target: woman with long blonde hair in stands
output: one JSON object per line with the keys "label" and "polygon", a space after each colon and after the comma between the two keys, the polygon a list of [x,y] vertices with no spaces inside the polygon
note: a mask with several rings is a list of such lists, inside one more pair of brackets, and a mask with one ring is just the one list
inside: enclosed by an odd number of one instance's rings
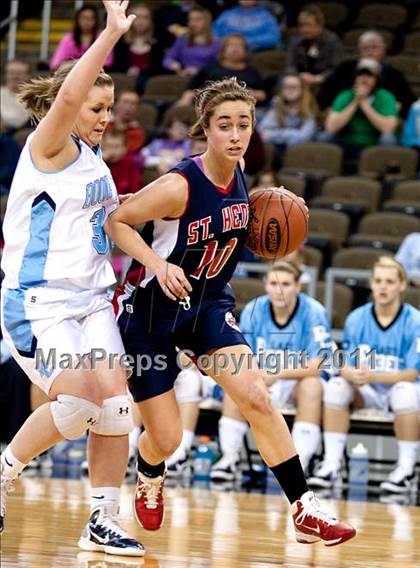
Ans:
{"label": "woman with long blonde hair in stands", "polygon": [[288,73],[283,76],[280,86],[278,95],[273,100],[271,107],[264,115],[258,125],[258,130],[265,143],[274,144],[278,159],[283,153],[287,146],[310,141],[314,138],[317,130],[317,106],[314,98],[308,87],[298,73]]}
{"label": "woman with long blonde hair in stands", "polygon": [[126,372],[122,364],[124,350],[106,290],[116,281],[108,255],[108,243],[103,227],[106,218],[118,205],[117,192],[109,170],[102,159],[99,145],[109,119],[114,97],[114,82],[101,68],[118,40],[129,28],[135,16],[126,16],[127,2],[103,1],[107,14],[106,28],[79,61],[63,66],[50,78],[34,79],[23,85],[21,99],[38,125],[23,149],[12,184],[3,227],[5,242],[2,265],[5,275],[2,291],[1,313],[3,337],[15,359],[31,380],[51,399],[33,412],[1,455],[0,531],[3,529],[7,497],[20,473],[33,458],[63,439],[75,440],[89,430],[88,460],[91,485],[91,515],[78,543],[82,549],[131,556],[143,556],[145,548],[120,527],[117,519],[120,489],[126,471],[128,455],[128,434],[133,426],[130,403],[126,388]]}

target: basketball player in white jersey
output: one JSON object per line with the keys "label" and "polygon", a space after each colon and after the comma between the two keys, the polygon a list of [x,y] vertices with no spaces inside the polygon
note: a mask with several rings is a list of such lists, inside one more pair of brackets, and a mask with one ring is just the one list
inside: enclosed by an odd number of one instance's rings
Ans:
{"label": "basketball player in white jersey", "polygon": [[[107,288],[116,281],[108,256],[108,246],[102,226],[107,216],[118,204],[117,192],[109,170],[102,160],[99,145],[108,122],[114,94],[112,79],[102,71],[102,65],[118,40],[130,27],[135,15],[126,16],[128,1],[103,1],[107,12],[107,27],[81,59],[58,70],[53,77],[33,80],[22,86],[21,99],[39,125],[23,149],[11,189],[4,223],[5,247],[2,266],[5,273],[2,294],[2,333],[14,357],[33,382],[47,394],[51,401],[39,407],[26,421],[1,456],[1,494],[0,527],[2,531],[7,496],[20,472],[34,457],[61,440],[78,438],[89,428],[89,467],[92,490],[91,516],[79,542],[82,549],[131,556],[144,556],[144,548],[120,527],[117,520],[120,487],[127,466],[128,434],[132,428],[130,404],[126,389],[126,374],[117,357],[124,353],[112,306],[106,297]],[[109,360],[94,363],[93,350],[100,350],[113,358],[113,366]]]}

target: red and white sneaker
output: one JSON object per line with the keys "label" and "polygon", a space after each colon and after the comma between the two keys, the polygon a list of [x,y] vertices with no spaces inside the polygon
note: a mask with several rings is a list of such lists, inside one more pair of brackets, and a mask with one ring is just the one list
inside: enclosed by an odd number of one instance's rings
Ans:
{"label": "red and white sneaker", "polygon": [[137,521],[145,530],[153,531],[159,529],[163,523],[164,517],[164,510],[163,487],[166,474],[153,478],[148,477],[138,471],[138,475],[134,503],[134,510]]}
{"label": "red and white sneaker", "polygon": [[328,512],[321,509],[321,505],[313,493],[308,491],[292,504],[291,509],[295,527],[296,535],[296,540],[300,543],[308,544],[317,542],[321,540],[325,546],[334,546],[342,543],[352,538],[356,535],[356,531],[352,526],[337,519]]}

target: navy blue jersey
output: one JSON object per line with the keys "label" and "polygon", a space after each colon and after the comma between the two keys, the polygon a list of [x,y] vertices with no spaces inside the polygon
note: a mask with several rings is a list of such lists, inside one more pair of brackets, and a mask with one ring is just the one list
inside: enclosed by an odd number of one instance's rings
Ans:
{"label": "navy blue jersey", "polygon": [[[190,295],[192,303],[201,302],[203,298],[216,295],[221,292],[231,278],[246,240],[249,211],[248,195],[243,174],[239,165],[236,167],[232,181],[227,188],[221,188],[212,183],[203,172],[200,158],[185,158],[170,171],[180,173],[187,181],[189,192],[188,201],[185,211],[179,218],[167,218],[148,222],[143,229],[141,234],[146,243],[162,258],[182,268],[193,289]],[[128,286],[155,287],[158,294],[163,295],[154,273],[134,260],[127,275]]]}

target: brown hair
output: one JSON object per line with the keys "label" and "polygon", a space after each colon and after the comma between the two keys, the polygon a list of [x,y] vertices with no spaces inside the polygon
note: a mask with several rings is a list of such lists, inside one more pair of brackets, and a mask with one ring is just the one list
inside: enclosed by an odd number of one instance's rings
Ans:
{"label": "brown hair", "polygon": [[[205,33],[205,45],[210,45],[213,40],[212,28],[211,30],[212,15],[210,11],[203,7],[198,5],[191,8],[190,13],[194,12],[198,12],[204,16],[207,24],[207,30]],[[187,45],[191,46],[195,44],[195,36],[188,28],[186,34],[187,41]]]}
{"label": "brown hair", "polygon": [[[130,6],[130,14],[134,14],[136,9],[146,9],[149,13],[151,26],[149,32],[148,32],[146,41],[148,41],[151,45],[153,38],[154,33],[154,29],[153,14],[151,8],[147,4],[143,3],[138,3]],[[136,36],[136,35],[132,25],[124,37],[125,41],[130,45],[132,44]]]}
{"label": "brown hair", "polygon": [[374,272],[376,268],[393,268],[397,270],[398,276],[400,280],[406,284],[408,284],[408,277],[406,272],[402,264],[394,258],[389,256],[380,256],[373,265],[372,272]]}
{"label": "brown hair", "polygon": [[99,29],[99,18],[97,9],[91,5],[84,5],[75,12],[73,28],[73,37],[76,45],[80,47],[81,45],[81,31],[79,23],[79,15],[85,11],[90,11],[94,14],[95,18],[95,24],[91,34],[91,41],[90,46],[94,42],[98,33]]}
{"label": "brown hair", "polygon": [[312,16],[315,20],[318,25],[323,28],[325,27],[325,18],[324,14],[319,6],[315,4],[308,4],[303,7],[298,16],[302,15],[307,16]]}
{"label": "brown hair", "polygon": [[235,76],[217,81],[208,81],[203,88],[195,91],[195,108],[197,120],[190,130],[190,137],[205,139],[204,129],[208,127],[212,116],[216,107],[226,101],[243,101],[250,104],[253,127],[255,124],[255,109],[256,99],[248,90],[244,82],[239,82]]}
{"label": "brown hair", "polygon": [[240,39],[243,43],[246,54],[246,62],[249,58],[249,51],[247,46],[246,39],[242,34],[237,33],[233,33],[225,36],[222,40],[220,48],[218,57],[218,61],[222,64],[225,56],[225,52],[229,43],[233,39]]}
{"label": "brown hair", "polygon": [[[77,62],[77,60],[65,62],[61,65],[52,76],[33,78],[22,85],[18,99],[26,108],[35,122],[38,122],[46,115],[57,96],[66,78]],[[102,70],[95,81],[94,85],[99,87],[108,86],[113,87],[114,85],[112,78]]]}
{"label": "brown hair", "polygon": [[[318,109],[316,101],[308,86],[303,81],[299,74],[295,73],[286,73],[282,79],[282,85],[286,77],[293,77],[299,80],[302,91],[302,95],[300,100],[299,117],[300,121],[302,122],[309,118],[314,118],[315,120],[318,113]],[[285,119],[286,109],[283,98],[280,94],[275,100],[274,106],[276,111],[277,118],[280,126],[285,128]]]}
{"label": "brown hair", "polygon": [[286,272],[293,275],[296,283],[298,283],[301,277],[302,272],[298,266],[293,263],[289,261],[284,260],[280,260],[269,266],[266,271],[266,277],[272,272]]}

